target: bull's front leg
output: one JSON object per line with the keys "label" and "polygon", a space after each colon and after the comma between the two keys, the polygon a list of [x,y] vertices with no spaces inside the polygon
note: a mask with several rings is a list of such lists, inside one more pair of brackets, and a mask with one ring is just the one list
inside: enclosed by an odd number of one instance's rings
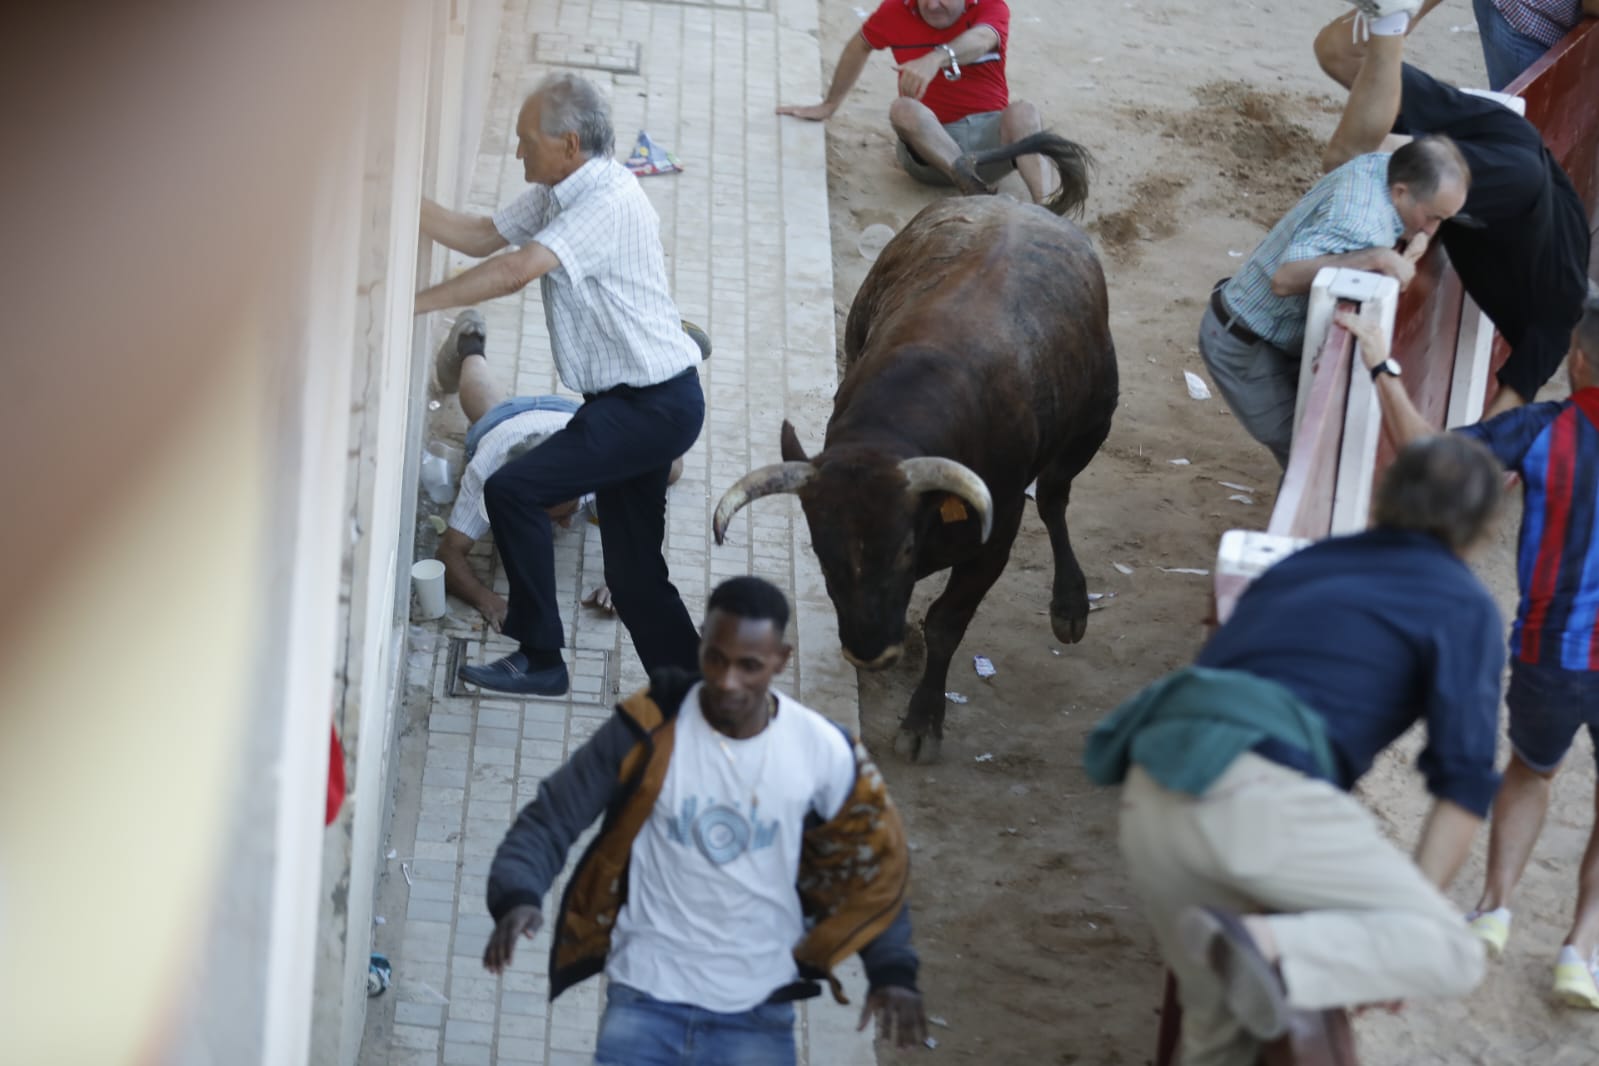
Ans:
{"label": "bull's front leg", "polygon": [[1005,568],[1019,526],[1022,506],[1018,503],[996,517],[990,540],[977,556],[953,565],[946,588],[929,608],[924,625],[926,660],[923,677],[914,691],[895,742],[895,752],[915,763],[933,763],[940,759],[946,703],[945,694],[949,666],[981,601]]}
{"label": "bull's front leg", "polygon": [[1057,639],[1067,644],[1079,642],[1085,636],[1089,609],[1086,580],[1071,546],[1066,520],[1072,482],[1094,456],[1108,433],[1110,424],[1108,419],[1102,426],[1086,433],[1041,472],[1037,482],[1036,501],[1037,510],[1048,532],[1054,563],[1054,575],[1050,609],[1051,627]]}

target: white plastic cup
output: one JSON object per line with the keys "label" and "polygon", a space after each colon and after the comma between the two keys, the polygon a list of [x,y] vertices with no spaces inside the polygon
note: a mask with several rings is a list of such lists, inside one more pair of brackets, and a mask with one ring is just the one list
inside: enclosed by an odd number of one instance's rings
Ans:
{"label": "white plastic cup", "polygon": [[436,559],[425,559],[412,564],[411,572],[418,616],[423,620],[440,619],[446,613],[445,572],[444,564]]}

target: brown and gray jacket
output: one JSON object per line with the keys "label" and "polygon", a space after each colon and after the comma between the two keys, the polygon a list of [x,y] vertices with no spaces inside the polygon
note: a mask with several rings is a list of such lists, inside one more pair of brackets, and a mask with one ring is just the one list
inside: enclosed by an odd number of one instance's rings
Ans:
{"label": "brown and gray jacket", "polygon": [[[540,905],[578,836],[603,813],[602,829],[574,869],[555,924],[550,963],[550,998],[603,969],[611,944],[611,932],[627,896],[632,843],[655,807],[671,760],[677,711],[697,676],[669,669],[653,675],[651,685],[621,703],[612,718],[557,771],[541,783],[535,800],[522,810],[494,856],[487,885],[487,905],[496,922],[518,904]],[[771,1002],[818,995],[818,981],[827,980],[838,1002],[847,1002],[832,970],[853,952],[860,952],[871,987],[898,986],[914,988],[919,961],[912,946],[908,904],[909,854],[902,823],[886,792],[882,777],[859,742],[851,738],[857,771],[855,787],[836,816],[825,822],[813,814],[804,827],[797,887],[808,930],[793,951],[802,980],[772,991]]]}

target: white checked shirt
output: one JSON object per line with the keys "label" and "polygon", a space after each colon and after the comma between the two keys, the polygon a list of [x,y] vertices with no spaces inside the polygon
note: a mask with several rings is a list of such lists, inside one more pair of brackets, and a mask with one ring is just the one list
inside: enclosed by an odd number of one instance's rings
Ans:
{"label": "white checked shirt", "polygon": [[[489,531],[490,523],[483,505],[484,482],[503,466],[511,448],[531,438],[534,447],[567,424],[573,415],[563,411],[534,410],[521,413],[501,422],[484,435],[462,475],[457,495],[447,526],[476,541]],[[583,502],[587,507],[592,497],[585,497]]]}
{"label": "white checked shirt", "polygon": [[657,216],[633,173],[610,157],[594,157],[556,186],[536,185],[494,215],[494,227],[511,244],[521,246],[533,240],[549,249],[561,264],[541,279],[543,302],[556,368],[564,385],[587,396],[622,385],[638,387],[658,384],[700,363],[699,349],[682,330],[680,316],[669,292]]}

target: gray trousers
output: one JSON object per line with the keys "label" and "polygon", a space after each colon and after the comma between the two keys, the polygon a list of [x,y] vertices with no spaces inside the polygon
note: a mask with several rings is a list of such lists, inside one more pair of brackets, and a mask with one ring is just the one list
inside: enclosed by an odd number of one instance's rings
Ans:
{"label": "gray trousers", "polygon": [[1249,344],[1227,332],[1212,307],[1207,306],[1200,328],[1198,340],[1199,350],[1212,378],[1236,417],[1251,436],[1272,451],[1280,466],[1286,469],[1293,432],[1301,358],[1265,341]]}

